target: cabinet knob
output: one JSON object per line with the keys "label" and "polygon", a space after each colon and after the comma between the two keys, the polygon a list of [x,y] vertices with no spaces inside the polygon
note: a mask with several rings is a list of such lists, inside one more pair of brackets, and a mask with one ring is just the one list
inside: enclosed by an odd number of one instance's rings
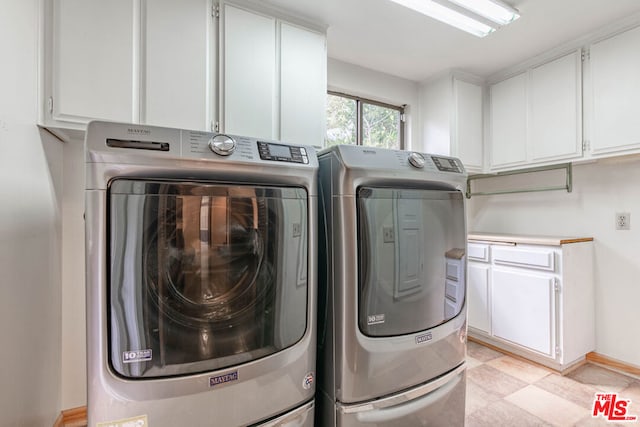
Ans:
{"label": "cabinet knob", "polygon": [[224,156],[228,156],[234,152],[236,148],[236,143],[234,139],[229,136],[222,134],[218,134],[211,138],[208,144],[210,149],[216,154]]}

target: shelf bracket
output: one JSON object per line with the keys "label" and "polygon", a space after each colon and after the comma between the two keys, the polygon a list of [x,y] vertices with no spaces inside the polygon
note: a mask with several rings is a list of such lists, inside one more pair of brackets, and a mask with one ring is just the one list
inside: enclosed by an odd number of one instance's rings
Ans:
{"label": "shelf bracket", "polygon": [[[467,180],[466,197],[494,195],[536,192],[564,190],[571,194],[573,188],[572,175],[572,163],[565,163],[563,164],[535,167],[510,171],[500,172],[493,174],[484,174],[470,175]],[[477,180],[500,177],[503,176],[518,175],[530,173],[536,173],[554,170],[561,170],[565,169],[565,184],[557,186],[522,188],[483,192],[472,192],[471,187],[471,182]]]}

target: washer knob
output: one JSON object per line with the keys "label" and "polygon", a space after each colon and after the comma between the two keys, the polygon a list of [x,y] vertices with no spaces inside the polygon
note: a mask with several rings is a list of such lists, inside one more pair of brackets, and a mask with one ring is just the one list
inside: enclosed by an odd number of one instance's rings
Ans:
{"label": "washer knob", "polygon": [[416,168],[423,168],[425,165],[425,159],[422,154],[415,152],[413,152],[409,154],[408,160],[411,165]]}
{"label": "washer knob", "polygon": [[210,149],[215,153],[219,155],[226,156],[230,155],[235,151],[236,147],[236,143],[233,138],[223,134],[218,134],[211,138],[208,144]]}

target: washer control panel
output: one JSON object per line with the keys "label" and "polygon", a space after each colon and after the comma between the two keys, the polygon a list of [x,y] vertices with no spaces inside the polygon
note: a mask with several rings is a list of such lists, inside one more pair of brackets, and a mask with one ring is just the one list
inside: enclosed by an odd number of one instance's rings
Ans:
{"label": "washer control panel", "polygon": [[269,142],[257,141],[259,154],[261,159],[266,160],[287,162],[307,164],[309,163],[309,158],[306,149],[303,147],[278,144]]}

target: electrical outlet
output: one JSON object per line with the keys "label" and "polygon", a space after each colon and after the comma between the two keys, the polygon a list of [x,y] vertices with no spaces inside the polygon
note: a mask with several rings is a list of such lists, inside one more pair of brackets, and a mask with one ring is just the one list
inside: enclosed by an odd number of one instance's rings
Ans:
{"label": "electrical outlet", "polygon": [[630,230],[630,213],[626,212],[622,213],[616,213],[615,216],[615,220],[616,230]]}
{"label": "electrical outlet", "polygon": [[383,239],[384,243],[390,243],[394,242],[394,231],[393,227],[383,227]]}

